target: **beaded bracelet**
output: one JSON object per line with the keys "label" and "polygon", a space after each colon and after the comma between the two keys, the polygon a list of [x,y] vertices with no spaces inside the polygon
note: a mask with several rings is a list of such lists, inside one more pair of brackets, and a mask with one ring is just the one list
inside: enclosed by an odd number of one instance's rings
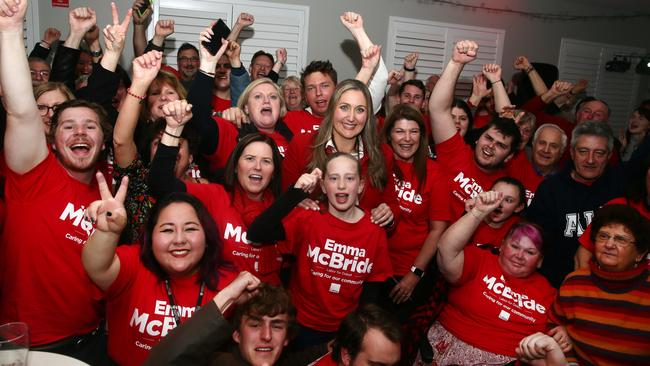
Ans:
{"label": "beaded bracelet", "polygon": [[142,101],[147,98],[145,97],[147,96],[140,96],[135,94],[130,91],[130,87],[128,90],[127,88],[127,94],[133,97]]}

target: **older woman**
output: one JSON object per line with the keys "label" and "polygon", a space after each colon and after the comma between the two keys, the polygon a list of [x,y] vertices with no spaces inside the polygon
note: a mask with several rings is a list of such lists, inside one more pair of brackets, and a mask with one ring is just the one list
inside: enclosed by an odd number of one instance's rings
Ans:
{"label": "older woman", "polygon": [[281,87],[283,94],[285,100],[287,104],[287,111],[300,110],[304,109],[305,105],[303,96],[303,92],[300,80],[297,76],[288,76],[283,82]]}
{"label": "older woman", "polygon": [[[201,32],[200,39],[201,43],[200,50],[201,63],[199,72],[191,87],[188,99],[193,105],[194,117],[190,123],[191,127],[195,129],[204,137],[199,150],[206,158],[212,171],[223,169],[231,153],[240,139],[249,134],[258,133],[269,136],[275,143],[281,155],[285,155],[293,134],[281,119],[286,113],[285,101],[279,88],[270,78],[260,78],[250,83],[239,97],[236,108],[231,108],[219,113],[212,121],[211,90],[213,83],[215,66],[220,57],[225,53],[239,52],[239,44],[223,41],[222,46],[215,55],[210,54],[201,42],[212,40],[212,31],[209,26]],[[230,122],[235,121],[239,122],[239,127]]]}
{"label": "older woman", "polygon": [[582,364],[603,364],[647,365],[650,358],[650,338],[648,326],[650,322],[650,273],[644,262],[644,257],[648,253],[650,242],[650,222],[634,209],[626,205],[613,204],[602,207],[597,213],[592,222],[590,237],[595,243],[593,258],[588,267],[569,274],[560,288],[559,293],[550,313],[550,318],[553,323],[565,326],[573,344],[573,352],[568,358]]}
{"label": "older woman", "polygon": [[448,302],[438,319],[431,328],[428,336],[434,353],[433,360],[437,365],[460,364],[504,364],[512,361],[516,358],[515,350],[521,339],[529,334],[545,330],[547,313],[556,292],[544,277],[536,272],[542,261],[542,235],[540,229],[533,224],[522,222],[515,224],[504,239],[497,255],[481,250],[468,241],[481,221],[502,204],[503,192],[487,191],[467,203],[467,213],[451,226],[442,236],[438,244],[438,262],[441,272],[450,285]]}

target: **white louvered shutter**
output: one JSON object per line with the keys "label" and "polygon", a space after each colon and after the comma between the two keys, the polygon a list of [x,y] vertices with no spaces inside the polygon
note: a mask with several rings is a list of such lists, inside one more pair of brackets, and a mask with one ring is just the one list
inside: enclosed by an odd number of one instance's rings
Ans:
{"label": "white louvered shutter", "polygon": [[255,23],[241,32],[239,40],[242,46],[242,52],[241,56],[243,65],[248,68],[252,54],[261,49],[275,56],[275,50],[279,48],[287,48],[287,64],[280,74],[282,78],[288,75],[297,75],[304,66],[306,62],[308,31],[309,7],[274,3],[267,3],[251,1],[170,0],[163,0],[155,3],[153,20],[148,30],[149,39],[153,36],[155,23],[159,19],[175,19],[175,33],[168,38],[165,43],[165,62],[172,67],[177,67],[176,53],[178,49],[183,43],[188,42],[198,47],[198,37],[200,32],[214,20],[221,19],[231,28],[242,11],[255,15]]}
{"label": "white louvered shutter", "polygon": [[275,56],[276,48],[287,48],[287,63],[280,73],[281,80],[290,75],[298,75],[306,63],[308,31],[309,7],[270,3],[238,2],[233,8],[233,21],[235,21],[240,13],[245,12],[254,15],[255,23],[242,31],[239,38],[242,48],[241,57],[243,65],[248,69],[252,57],[255,52],[262,50]]}
{"label": "white louvered shutter", "polygon": [[27,55],[29,54],[37,41],[40,41],[38,33],[39,33],[38,18],[38,2],[30,2],[29,7],[26,12],[25,19],[23,25],[23,39]]}
{"label": "white louvered shutter", "polygon": [[389,20],[389,28],[386,49],[386,60],[389,68],[402,69],[404,57],[409,53],[418,52],[419,56],[417,67],[417,79],[424,80],[434,74],[441,74],[452,53],[454,45],[458,41],[467,39],[477,41],[479,45],[479,53],[476,61],[466,65],[456,86],[456,96],[463,98],[469,96],[472,76],[480,72],[483,64],[488,63],[501,63],[505,30],[478,27],[391,16]]}
{"label": "white louvered shutter", "polygon": [[644,54],[646,49],[631,47],[598,43],[562,38],[558,66],[560,74],[560,79],[574,82],[580,79],[586,79],[588,83],[587,94],[602,99],[608,104],[611,110],[610,124],[616,132],[625,130],[629,116],[637,104],[636,98],[638,94],[640,77],[634,70],[639,59],[632,59],[630,69],[623,73],[605,71],[605,64],[618,54]]}

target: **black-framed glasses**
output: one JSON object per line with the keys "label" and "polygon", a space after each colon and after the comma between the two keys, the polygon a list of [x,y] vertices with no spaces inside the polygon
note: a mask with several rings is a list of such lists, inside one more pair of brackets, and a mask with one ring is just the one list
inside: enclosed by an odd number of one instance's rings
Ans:
{"label": "black-framed glasses", "polygon": [[30,70],[31,76],[32,77],[34,77],[38,75],[42,78],[49,78],[50,74],[50,71],[46,70],[39,70],[41,71],[34,70]]}
{"label": "black-framed glasses", "polygon": [[58,109],[59,104],[51,106],[44,105],[38,104],[37,107],[41,115],[43,115],[43,116],[47,115],[50,110],[51,110],[53,114],[56,110],[57,107]]}

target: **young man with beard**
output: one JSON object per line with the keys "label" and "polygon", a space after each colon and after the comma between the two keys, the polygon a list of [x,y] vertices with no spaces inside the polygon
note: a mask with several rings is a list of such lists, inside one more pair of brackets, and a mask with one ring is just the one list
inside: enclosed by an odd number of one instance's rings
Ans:
{"label": "young man with beard", "polygon": [[[504,118],[496,118],[489,123],[476,142],[474,149],[464,143],[463,139],[456,129],[451,113],[451,108],[456,81],[465,65],[476,58],[478,49],[477,43],[473,41],[460,41],[455,45],[452,57],[442,74],[431,95],[429,103],[431,126],[439,162],[446,167],[450,175],[452,191],[452,214],[453,220],[458,219],[465,210],[465,200],[473,198],[493,185],[494,181],[505,175],[503,164],[512,158],[521,138],[519,130],[513,120]],[[502,81],[497,79],[494,84]]]}
{"label": "young man with beard", "polygon": [[576,125],[571,139],[570,152],[573,164],[561,172],[543,181],[539,186],[527,214],[527,218],[541,226],[548,237],[549,247],[540,271],[555,288],[559,287],[566,275],[574,270],[574,256],[579,245],[578,239],[584,232],[593,217],[595,210],[613,198],[621,196],[626,183],[625,177],[620,169],[608,167],[608,161],[612,153],[614,137],[608,125],[601,122],[589,121]]}
{"label": "young man with beard", "polygon": [[[96,104],[78,100],[69,101],[60,105],[53,117],[48,144],[32,90],[32,84],[23,42],[23,23],[28,1],[3,0],[4,15],[0,17],[0,82],[5,88],[4,100],[6,104],[7,121],[2,172],[6,178],[5,195],[7,210],[5,228],[0,241],[0,266],[2,273],[0,284],[0,323],[21,321],[29,324],[31,349],[65,354],[95,365],[105,354],[101,347],[101,332],[97,331],[101,317],[100,294],[86,274],[81,264],[81,252],[84,244],[93,230],[92,223],[84,218],[84,208],[100,197],[95,175],[97,163],[105,148],[105,142],[111,134],[105,111]],[[126,26],[131,18],[127,15]]]}

